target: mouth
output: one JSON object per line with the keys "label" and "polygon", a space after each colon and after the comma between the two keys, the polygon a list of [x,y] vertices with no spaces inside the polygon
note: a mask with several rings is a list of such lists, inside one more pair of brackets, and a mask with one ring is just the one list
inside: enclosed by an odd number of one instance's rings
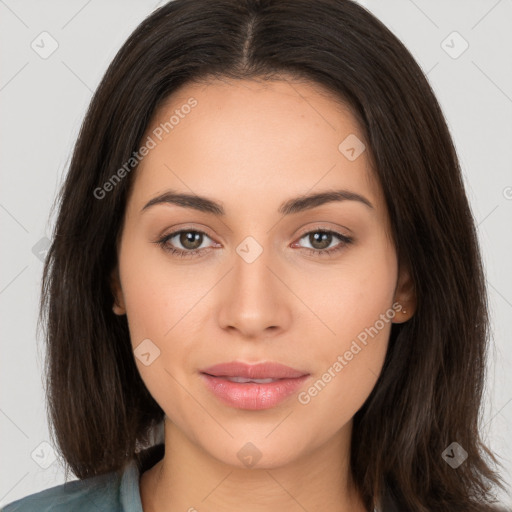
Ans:
{"label": "mouth", "polygon": [[278,381],[279,380],[286,380],[284,379],[271,378],[259,379],[251,379],[239,376],[235,376],[233,377],[229,376],[225,376],[211,375],[205,372],[204,375],[209,375],[210,377],[221,378],[227,380],[231,382],[242,383],[250,383],[265,384]]}
{"label": "mouth", "polygon": [[206,386],[223,404],[240,409],[255,410],[269,409],[278,405],[299,389],[310,376],[310,374],[278,363],[263,363],[252,365],[236,362],[224,363],[200,371],[201,377]]}
{"label": "mouth", "polygon": [[236,378],[244,378],[253,381],[272,379],[274,380],[296,378],[309,374],[308,372],[302,371],[289,366],[274,362],[265,362],[254,364],[250,364],[238,361],[231,361],[233,362],[221,363],[201,370],[201,372],[215,377]]}

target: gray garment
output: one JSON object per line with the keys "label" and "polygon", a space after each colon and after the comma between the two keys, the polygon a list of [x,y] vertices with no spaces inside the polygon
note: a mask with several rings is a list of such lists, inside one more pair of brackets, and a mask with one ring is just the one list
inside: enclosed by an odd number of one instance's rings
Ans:
{"label": "gray garment", "polygon": [[114,472],[81,480],[76,480],[35,493],[8,504],[0,511],[5,512],[72,512],[76,511],[91,512],[105,511],[114,512],[143,512],[140,496],[139,485],[140,471],[134,458],[125,469],[123,473]]}

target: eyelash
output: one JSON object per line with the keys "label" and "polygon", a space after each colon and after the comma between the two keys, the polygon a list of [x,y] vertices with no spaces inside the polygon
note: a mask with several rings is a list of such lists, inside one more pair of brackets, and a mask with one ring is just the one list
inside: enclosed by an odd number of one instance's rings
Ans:
{"label": "eyelash", "polygon": [[[174,256],[181,258],[185,258],[192,257],[208,248],[197,249],[193,250],[185,250],[177,249],[168,245],[168,241],[177,235],[183,233],[198,233],[210,238],[205,232],[193,229],[183,229],[171,233],[163,237],[155,242],[164,250]],[[333,234],[343,242],[333,248],[320,250],[304,247],[302,248],[317,256],[323,257],[328,256],[328,257],[340,251],[353,242],[353,238],[347,236],[332,230],[318,229],[314,229],[301,235],[299,241],[305,237],[313,233]]]}

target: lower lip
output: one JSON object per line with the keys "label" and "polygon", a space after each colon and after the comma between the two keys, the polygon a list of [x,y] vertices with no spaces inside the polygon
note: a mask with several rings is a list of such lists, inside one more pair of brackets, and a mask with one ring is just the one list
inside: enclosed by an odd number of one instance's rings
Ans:
{"label": "lower lip", "polygon": [[201,373],[207,387],[222,401],[230,406],[242,409],[259,410],[272,408],[277,405],[300,388],[309,375],[305,375],[301,377],[295,378],[280,379],[273,382],[264,384],[254,383],[240,383],[232,382],[222,377],[216,377]]}

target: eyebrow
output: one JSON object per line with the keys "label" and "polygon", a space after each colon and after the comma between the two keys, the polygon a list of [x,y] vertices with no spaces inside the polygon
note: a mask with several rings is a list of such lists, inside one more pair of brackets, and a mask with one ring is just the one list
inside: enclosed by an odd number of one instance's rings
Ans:
{"label": "eyebrow", "polygon": [[[301,196],[287,200],[279,206],[278,213],[285,215],[289,215],[312,209],[321,205],[332,202],[351,201],[357,201],[369,208],[374,210],[374,207],[370,201],[362,195],[343,189],[339,190],[332,190]],[[225,216],[225,210],[221,204],[209,198],[201,196],[182,193],[173,190],[169,190],[151,199],[142,209],[141,213],[154,205],[163,204],[173,204],[185,208],[189,208],[219,216]]]}

